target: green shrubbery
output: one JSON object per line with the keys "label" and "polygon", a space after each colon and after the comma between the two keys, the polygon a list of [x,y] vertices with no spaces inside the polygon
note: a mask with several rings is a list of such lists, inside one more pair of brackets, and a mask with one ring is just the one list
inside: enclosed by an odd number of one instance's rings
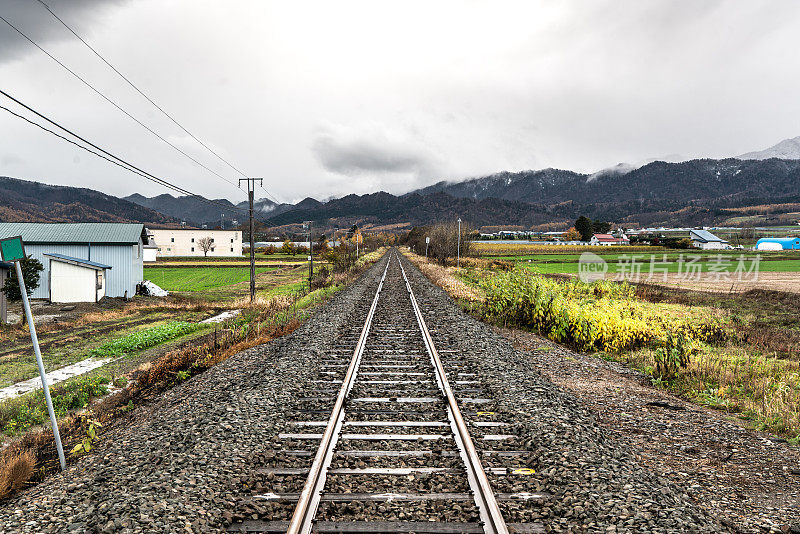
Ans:
{"label": "green shrubbery", "polygon": [[122,354],[143,350],[194,331],[203,326],[198,324],[179,321],[173,321],[129,334],[121,338],[105,344],[88,352],[90,357],[111,357]]}
{"label": "green shrubbery", "polygon": [[664,376],[672,375],[676,367],[685,366],[691,354],[695,352],[699,342],[716,342],[725,339],[725,331],[719,321],[712,317],[701,317],[685,308],[672,305],[656,305],[638,300],[634,295],[634,290],[629,284],[600,281],[588,284],[575,280],[569,281],[550,279],[519,268],[511,272],[496,274],[480,283],[486,295],[486,313],[488,317],[506,323],[534,328],[554,341],[566,344],[585,352],[597,351],[618,352],[644,347],[650,347],[660,352],[662,364],[660,370]]}
{"label": "green shrubbery", "polygon": [[[44,399],[44,392],[40,389],[29,394],[0,402],[0,426],[6,434],[12,435],[20,430],[45,423],[49,418]],[[74,379],[65,383],[49,387],[56,417],[63,417],[73,410],[86,407],[92,398],[104,395],[108,392],[108,385],[111,381],[106,377],[91,377]]]}

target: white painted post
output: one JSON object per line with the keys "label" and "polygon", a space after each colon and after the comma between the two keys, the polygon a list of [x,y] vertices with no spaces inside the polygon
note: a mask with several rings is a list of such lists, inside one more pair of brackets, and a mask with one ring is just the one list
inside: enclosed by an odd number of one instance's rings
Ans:
{"label": "white painted post", "polygon": [[23,305],[30,331],[32,342],[43,387],[46,404],[49,414],[53,431],[60,463],[62,470],[66,468],[65,457],[56,418],[52,404],[44,366],[41,354],[34,322],[27,293],[24,282],[21,266],[19,261],[14,262],[19,283],[21,295],[23,300]]}

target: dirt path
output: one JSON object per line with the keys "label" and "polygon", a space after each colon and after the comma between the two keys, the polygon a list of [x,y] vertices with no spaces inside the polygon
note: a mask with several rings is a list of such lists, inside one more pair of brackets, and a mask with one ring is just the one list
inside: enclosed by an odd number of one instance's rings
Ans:
{"label": "dirt path", "polygon": [[726,524],[743,532],[800,532],[800,451],[782,439],[769,434],[748,430],[738,421],[724,413],[704,408],[654,388],[646,377],[620,364],[572,352],[534,334],[510,329],[498,329],[502,334],[513,340],[517,347],[531,352],[539,364],[543,375],[556,384],[573,392],[583,404],[594,412],[600,424],[629,442],[643,464],[688,490],[689,496],[721,518]]}

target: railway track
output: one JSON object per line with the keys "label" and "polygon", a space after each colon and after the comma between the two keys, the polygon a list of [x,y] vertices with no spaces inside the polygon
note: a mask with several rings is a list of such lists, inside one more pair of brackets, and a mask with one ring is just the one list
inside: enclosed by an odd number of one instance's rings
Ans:
{"label": "railway track", "polygon": [[440,347],[431,335],[406,274],[398,252],[388,253],[385,266],[371,302],[366,302],[355,314],[364,320],[341,334],[320,364],[311,390],[290,409],[288,427],[273,440],[274,447],[255,470],[249,484],[256,491],[240,505],[229,532],[270,533],[348,532],[353,533],[501,533],[544,532],[543,524],[532,522],[506,522],[505,516],[525,517],[524,508],[535,507],[548,498],[547,494],[518,490],[524,477],[532,473],[530,453],[522,449],[509,432],[514,428],[495,407],[463,355]]}

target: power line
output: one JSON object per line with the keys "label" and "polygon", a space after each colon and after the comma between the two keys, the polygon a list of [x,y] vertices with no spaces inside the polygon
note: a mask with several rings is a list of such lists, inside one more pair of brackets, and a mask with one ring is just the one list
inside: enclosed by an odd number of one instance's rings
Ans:
{"label": "power line", "polygon": [[[174,191],[197,198],[210,204],[229,210],[233,209],[244,213],[248,212],[234,205],[226,205],[212,199],[208,199],[156,176],[148,172],[118,156],[106,150],[53,120],[17,99],[0,88],[0,94],[42,119],[93,148],[99,152],[120,163],[111,162],[127,170]],[[70,142],[91,153],[109,161],[110,160],[50,130],[2,106],[6,111],[50,133]]]}
{"label": "power line", "polygon": [[[0,109],[4,110],[12,115],[57,137],[73,145],[124,169],[139,175],[149,180],[156,181],[145,174],[124,165],[86,147],[54,131],[49,129],[34,121],[24,116],[19,114],[8,108],[0,104]],[[170,184],[155,182],[174,190],[178,190],[172,188]]]}
{"label": "power line", "polygon": [[[48,12],[93,53],[137,92],[172,122],[193,139],[226,165],[235,171],[243,177],[248,178],[246,174],[215,151],[204,142],[192,133],[165,110],[154,101],[151,97],[146,94],[127,77],[122,73],[83,38],[70,26],[54,12],[44,0],[37,0]],[[262,190],[275,201],[279,203],[275,197],[262,185]]]}
{"label": "power line", "polygon": [[229,167],[244,177],[247,177],[243,172],[225,159],[199,139],[154,101],[113,65],[64,21],[42,0],[38,0],[41,5],[57,20],[90,50],[102,61],[126,82],[136,91],[171,121],[193,139],[205,148]]}
{"label": "power line", "polygon": [[127,111],[62,62],[29,37],[0,14],[0,19],[8,25],[23,37],[89,88],[128,117],[169,146],[201,167],[226,182],[238,188],[238,185],[205,165],[175,145],[142,122]]}

